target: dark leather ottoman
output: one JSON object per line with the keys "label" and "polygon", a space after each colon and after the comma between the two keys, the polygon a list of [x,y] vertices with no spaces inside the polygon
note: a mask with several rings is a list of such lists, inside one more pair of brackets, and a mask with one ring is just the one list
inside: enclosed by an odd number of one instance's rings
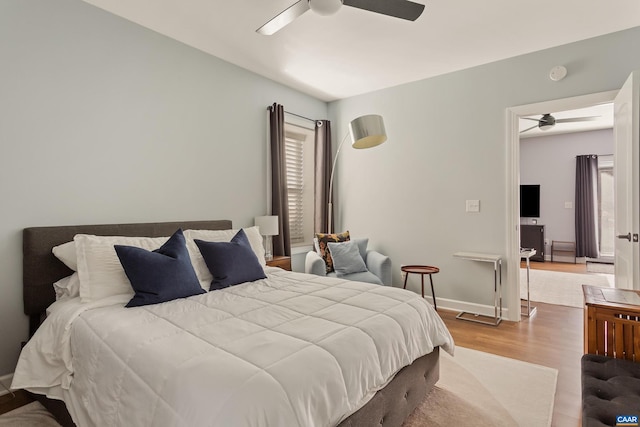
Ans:
{"label": "dark leather ottoman", "polygon": [[640,363],[598,355],[586,354],[581,358],[582,400],[582,426],[587,427],[616,426],[619,416],[633,416],[640,417]]}

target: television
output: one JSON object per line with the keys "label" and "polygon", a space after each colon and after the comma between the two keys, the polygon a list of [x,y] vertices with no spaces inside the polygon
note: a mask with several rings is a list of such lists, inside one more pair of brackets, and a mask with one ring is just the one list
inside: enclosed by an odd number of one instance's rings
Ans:
{"label": "television", "polygon": [[520,185],[520,217],[524,217],[531,218],[540,216],[540,185]]}

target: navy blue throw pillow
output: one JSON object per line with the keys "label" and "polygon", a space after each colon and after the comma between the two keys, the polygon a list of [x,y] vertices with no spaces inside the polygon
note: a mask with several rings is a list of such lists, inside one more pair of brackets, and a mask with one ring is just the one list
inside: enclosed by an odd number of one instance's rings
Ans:
{"label": "navy blue throw pillow", "polygon": [[213,278],[211,285],[210,290],[215,290],[224,288],[242,283],[266,278],[264,271],[251,247],[245,232],[241,229],[229,242],[211,242],[195,239],[195,241]]}
{"label": "navy blue throw pillow", "polygon": [[189,257],[183,232],[180,228],[158,249],[151,251],[136,247],[120,245],[114,245],[116,253],[135,292],[134,296],[125,307],[134,307],[160,303],[204,293],[200,285]]}

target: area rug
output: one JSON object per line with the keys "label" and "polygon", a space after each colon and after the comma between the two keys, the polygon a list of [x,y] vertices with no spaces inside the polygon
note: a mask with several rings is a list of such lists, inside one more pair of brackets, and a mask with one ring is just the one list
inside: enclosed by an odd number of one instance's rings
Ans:
{"label": "area rug", "polygon": [[586,266],[588,272],[599,273],[614,274],[614,264],[610,263],[591,262],[587,261]]}
{"label": "area rug", "polygon": [[[551,423],[557,378],[557,370],[461,347],[457,347],[453,358],[441,350],[440,369],[440,380],[424,401],[419,405],[405,422],[402,427],[447,426],[504,427],[549,427]],[[39,402],[34,402],[0,416],[0,427],[60,427],[53,418]]]}
{"label": "area rug", "polygon": [[[552,271],[530,269],[530,299],[533,301],[582,308],[583,306],[583,297],[582,286],[583,284],[601,287],[614,287],[614,275],[610,274],[592,273],[586,274],[568,273]],[[520,268],[520,282],[521,298],[526,299],[527,295],[526,286],[526,268]]]}
{"label": "area rug", "polygon": [[404,423],[402,427],[419,427],[423,426],[446,427],[455,426],[494,427],[503,426],[542,427],[551,425],[558,371],[554,369],[494,355],[457,346],[454,358],[441,351],[441,371],[440,380],[429,395]]}
{"label": "area rug", "polygon": [[0,416],[0,427],[61,427],[54,418],[39,402],[35,401],[4,414]]}

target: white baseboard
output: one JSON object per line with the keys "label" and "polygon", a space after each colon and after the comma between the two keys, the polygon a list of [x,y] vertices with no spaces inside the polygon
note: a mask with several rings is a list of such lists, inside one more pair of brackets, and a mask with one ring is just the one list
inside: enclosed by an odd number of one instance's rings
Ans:
{"label": "white baseboard", "polygon": [[11,393],[9,391],[9,390],[13,377],[13,373],[12,373],[0,377],[0,396]]}
{"label": "white baseboard", "polygon": [[[495,308],[492,306],[449,299],[437,297],[436,294],[436,300],[439,308],[453,311],[474,313],[494,318],[495,313]],[[502,320],[509,320],[509,310],[503,306],[502,313]],[[425,295],[426,300],[433,304],[432,296]],[[504,298],[503,303],[504,305]]]}
{"label": "white baseboard", "polygon": [[[586,264],[587,260],[585,257],[579,257],[575,258],[571,256],[556,255],[553,262],[571,263],[580,264]],[[552,262],[551,260],[551,256],[552,255],[548,254],[543,258],[548,262]]]}

